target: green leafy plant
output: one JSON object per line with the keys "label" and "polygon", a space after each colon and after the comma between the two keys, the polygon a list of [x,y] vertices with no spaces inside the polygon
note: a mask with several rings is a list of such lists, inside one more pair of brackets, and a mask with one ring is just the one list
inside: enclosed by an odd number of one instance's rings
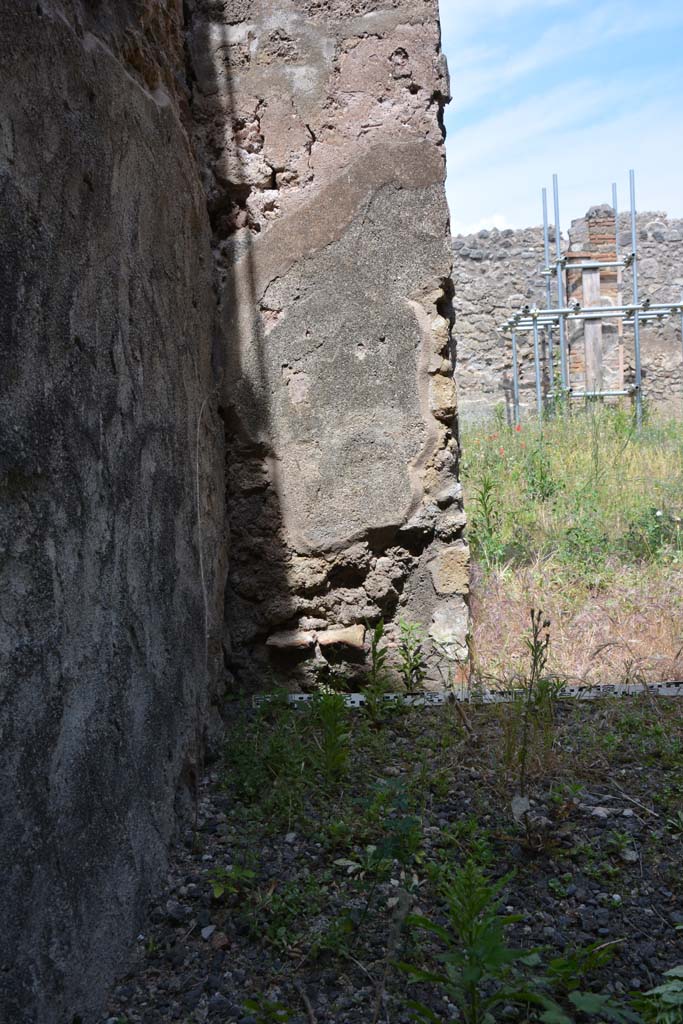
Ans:
{"label": "green leafy plant", "polygon": [[384,696],[390,689],[390,679],[387,665],[388,647],[384,641],[385,629],[384,619],[380,619],[371,632],[370,666],[367,679],[367,685],[364,692],[365,698],[365,712],[372,722],[377,724],[383,720],[388,706]]}
{"label": "green leafy plant", "polygon": [[291,1011],[285,1006],[278,1002],[269,1000],[263,996],[257,996],[253,999],[249,999],[244,1002],[244,1007],[253,1018],[256,1024],[285,1024],[292,1020]]}
{"label": "green leafy plant", "polygon": [[634,1004],[648,1024],[683,1024],[683,965],[679,965],[664,973],[666,980],[658,986],[640,995],[634,997]]}
{"label": "green leafy plant", "polygon": [[613,958],[615,948],[620,940],[607,943],[596,943],[583,947],[579,947],[549,961],[547,967],[547,974],[549,982],[554,989],[567,994],[580,989],[584,986],[588,975],[604,968]]}
{"label": "green leafy plant", "polygon": [[[468,860],[462,868],[455,871],[442,887],[448,914],[448,925],[442,926],[424,917],[414,916],[408,919],[411,926],[433,934],[444,949],[437,957],[443,967],[442,971],[429,971],[408,963],[399,965],[413,982],[433,985],[456,1006],[464,1024],[491,1024],[500,1005],[519,1005],[528,1019],[537,1019],[546,1024],[571,1024],[572,1018],[558,1001],[558,995],[566,1000],[572,1010],[614,1024],[638,1024],[639,1015],[610,996],[581,989],[589,972],[604,966],[612,952],[605,946],[590,946],[553,959],[544,967],[538,950],[515,948],[507,945],[505,934],[508,926],[523,919],[518,915],[501,915],[502,892],[510,881],[510,875],[493,882],[473,860]],[[422,1002],[413,1001],[409,1004],[415,1012],[415,1019],[426,1024],[441,1024],[441,1018]]]}
{"label": "green leafy plant", "polygon": [[253,885],[256,878],[256,872],[238,865],[234,865],[228,868],[217,867],[209,874],[208,879],[211,885],[213,898],[219,900],[226,896],[238,895]]}
{"label": "green leafy plant", "polygon": [[311,920],[318,914],[328,898],[327,888],[322,878],[313,876],[304,876],[276,884],[271,884],[255,893],[244,910],[244,921],[253,937],[259,937],[278,949],[289,951],[299,949],[304,942],[308,941],[308,932]]}
{"label": "green leafy plant", "polygon": [[422,819],[416,811],[415,799],[404,779],[380,780],[373,788],[370,799],[367,803],[365,815],[368,828],[373,829],[374,837],[372,848],[375,856],[390,863],[395,860],[406,866],[412,863],[421,849],[423,837],[422,832]]}
{"label": "green leafy plant", "polygon": [[346,705],[343,695],[335,692],[320,693],[315,699],[312,712],[314,721],[318,727],[316,739],[319,751],[320,766],[328,784],[338,782],[343,776],[347,768],[349,756],[349,737]]}
{"label": "green leafy plant", "polygon": [[572,878],[571,874],[567,873],[559,878],[550,878],[548,881],[548,889],[557,899],[565,899],[567,896],[567,885],[571,882]]}
{"label": "green leafy plant", "polygon": [[543,675],[548,661],[550,642],[550,621],[546,619],[541,611],[532,609],[530,614],[531,620],[531,633],[524,641],[530,656],[530,669],[522,687],[521,733],[518,762],[519,770],[519,792],[522,796],[526,793],[529,750],[534,713],[543,715],[546,720],[549,710],[552,714],[552,708],[549,704],[552,691],[544,682]]}
{"label": "green leafy plant", "polygon": [[[521,986],[519,977],[512,967],[528,957],[532,951],[512,948],[505,943],[505,931],[507,926],[521,919],[516,915],[503,916],[499,913],[502,902],[500,894],[510,880],[510,875],[492,883],[473,860],[468,860],[462,869],[455,872],[443,890],[448,912],[448,927],[443,927],[424,917],[414,915],[408,918],[409,926],[429,932],[439,940],[445,949],[437,957],[444,967],[442,972],[431,972],[406,963],[399,965],[414,982],[425,982],[436,986],[458,1009],[464,1024],[482,1024],[492,1019],[492,1011],[501,1004],[521,1003],[526,1005],[533,1002],[547,1010],[554,1005],[548,997],[535,995]],[[419,1021],[439,1024],[440,1018],[423,1003],[411,1000],[410,1005]]]}
{"label": "green leafy plant", "polygon": [[493,478],[489,473],[485,473],[478,486],[474,488],[471,515],[470,538],[474,554],[482,559],[485,566],[490,569],[500,563],[504,550],[500,535],[501,517],[496,504],[496,489]]}
{"label": "green leafy plant", "polygon": [[306,785],[308,780],[311,757],[310,745],[304,734],[305,724],[303,718],[293,713],[290,708],[269,702],[239,734],[234,734],[225,749],[223,789],[235,800],[269,819],[275,827],[279,823],[289,823],[302,812]]}
{"label": "green leafy plant", "polygon": [[551,462],[543,436],[540,436],[536,442],[528,449],[524,465],[524,474],[528,494],[532,499],[544,502],[553,497],[560,487],[553,474]]}
{"label": "green leafy plant", "polygon": [[399,669],[402,680],[406,690],[411,691],[418,689],[425,678],[427,673],[427,665],[424,650],[424,635],[421,627],[416,624],[401,622],[398,647]]}
{"label": "green leafy plant", "polygon": [[[575,990],[569,994],[568,1000],[572,1007],[584,1015],[597,1018],[599,1022],[609,1021],[613,1024],[642,1024],[639,1014],[618,1002],[610,995]],[[545,1024],[562,1024],[562,1019],[557,1017],[551,1012],[546,1012],[541,1018]],[[563,1015],[566,1022],[566,1015]]]}
{"label": "green leafy plant", "polygon": [[624,556],[640,562],[658,558],[669,549],[674,554],[683,551],[683,533],[680,516],[667,509],[650,505],[646,509],[638,510],[631,514],[622,541]]}

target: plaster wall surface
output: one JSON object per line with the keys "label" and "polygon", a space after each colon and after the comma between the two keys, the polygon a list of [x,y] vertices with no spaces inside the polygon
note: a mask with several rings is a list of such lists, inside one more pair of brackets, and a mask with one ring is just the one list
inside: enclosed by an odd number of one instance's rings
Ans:
{"label": "plaster wall surface", "polygon": [[[498,334],[496,328],[524,303],[546,305],[544,278],[539,275],[544,263],[542,227],[518,230],[484,231],[472,236],[454,238],[455,333],[461,416],[470,419],[482,418],[502,403],[510,411],[512,400],[510,339]],[[641,296],[656,302],[677,302],[683,293],[683,222],[660,213],[644,212],[637,218]],[[644,395],[646,399],[679,415],[683,406],[683,361],[680,317],[661,324],[641,327]],[[520,336],[521,404],[528,411],[534,408],[534,369],[531,336]],[[567,239],[562,240],[563,251],[590,251],[587,217],[573,222]],[[625,381],[633,379],[633,331],[624,329]],[[572,346],[572,371],[580,382],[583,371],[583,345],[577,333]],[[630,251],[630,216],[622,214],[620,218],[620,254]],[[616,301],[615,282],[605,274],[601,291],[607,303]],[[607,384],[614,378],[614,343],[606,343]],[[624,272],[624,302],[631,302],[630,275]],[[611,338],[609,328],[603,328],[605,340]],[[550,250],[554,257],[554,238]]]}
{"label": "plaster wall surface", "polygon": [[224,563],[222,426],[216,416],[210,360],[215,306],[209,220],[183,118],[182,22],[176,4],[2,3],[2,60],[0,64],[0,552],[0,901],[0,1020],[13,1024],[60,1024],[95,1020],[111,978],[121,968],[144,911],[145,895],[160,877],[178,809],[188,810],[210,719],[220,641]]}
{"label": "plaster wall surface", "polygon": [[[227,656],[232,672],[256,686],[273,674],[298,672],[302,683],[351,655],[362,661],[362,629],[342,635],[354,644],[330,642],[337,630],[384,618],[415,618],[463,653],[466,626],[467,550],[462,535],[464,520],[457,477],[456,402],[450,341],[451,257],[444,184],[445,162],[442,111],[449,92],[435,0],[396,0],[362,4],[347,0],[284,0],[276,6],[261,0],[241,4],[238,24],[231,4],[194,0],[188,43],[195,76],[192,108],[213,230],[214,253],[221,283],[223,404],[232,446],[228,456],[228,512],[234,552],[226,594]],[[441,571],[447,561],[463,565],[459,574]]]}

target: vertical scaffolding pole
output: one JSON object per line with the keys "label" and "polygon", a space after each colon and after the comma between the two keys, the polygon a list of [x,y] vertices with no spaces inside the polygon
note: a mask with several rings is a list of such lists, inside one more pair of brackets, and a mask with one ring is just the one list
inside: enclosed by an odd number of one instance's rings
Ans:
{"label": "vertical scaffolding pole", "polygon": [[513,328],[512,333],[512,358],[513,380],[513,396],[514,416],[515,426],[520,425],[520,407],[519,384],[518,352],[517,345],[517,337],[516,332]]}
{"label": "vertical scaffolding pole", "polygon": [[[637,223],[635,185],[635,173],[631,169],[629,173],[630,189],[631,217],[631,236],[633,260],[633,303],[635,307],[639,305],[638,259],[637,246]],[[642,376],[640,338],[640,324],[639,311],[637,307],[634,311],[634,337],[635,371],[636,424],[639,429],[642,424]]]}
{"label": "vertical scaffolding pole", "polygon": [[[556,241],[556,269],[558,297],[558,308],[563,309],[565,305],[564,286],[561,264],[562,257],[561,244],[558,177],[556,173],[553,177],[554,209]],[[562,387],[565,392],[569,390],[569,378],[564,314],[560,314],[559,319],[561,374]]]}
{"label": "vertical scaffolding pole", "polygon": [[[617,388],[621,391],[624,387],[625,366],[624,351],[624,337],[623,324],[620,319],[617,323],[618,365],[618,373]],[[618,263],[620,257],[620,242],[619,219],[617,184],[612,183],[612,204],[615,221],[615,259]],[[617,305],[621,306],[623,302],[623,274],[621,266],[617,266],[616,270],[617,290]]]}
{"label": "vertical scaffolding pole", "polygon": [[[552,304],[550,273],[550,256],[547,190],[543,187],[542,192],[543,220],[544,238],[544,249],[546,296],[546,308],[551,308]],[[549,391],[554,394],[555,383],[554,374],[554,360],[552,327],[547,327],[546,332],[548,359]]]}
{"label": "vertical scaffolding pole", "polygon": [[543,417],[543,404],[541,380],[540,351],[539,353],[539,332],[537,316],[533,316],[533,336],[534,352],[535,374],[537,413],[540,421]]}

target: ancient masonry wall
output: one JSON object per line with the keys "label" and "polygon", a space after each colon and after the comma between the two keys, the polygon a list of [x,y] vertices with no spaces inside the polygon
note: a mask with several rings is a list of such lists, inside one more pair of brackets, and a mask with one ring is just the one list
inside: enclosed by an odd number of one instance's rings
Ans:
{"label": "ancient masonry wall", "polygon": [[0,403],[0,873],[2,896],[0,939],[0,1020],[9,1024],[95,1022],[114,972],[122,970],[149,891],[161,876],[178,809],[190,810],[222,671],[221,640],[224,569],[222,425],[217,415],[210,359],[215,305],[209,220],[184,120],[181,5],[127,2],[88,4],[0,0],[3,56],[0,66]]}
{"label": "ancient masonry wall", "polygon": [[[543,264],[543,236],[541,227],[514,231],[483,231],[476,235],[454,238],[455,335],[457,355],[461,418],[473,419],[492,412],[497,405],[511,406],[511,346],[498,335],[495,328],[523,303],[545,305],[545,288],[539,272]],[[683,220],[668,219],[665,214],[648,212],[638,215],[641,297],[648,297],[653,301],[678,301],[683,293]],[[678,415],[683,405],[683,363],[679,317],[664,323],[641,328],[644,394],[646,399]],[[534,374],[531,338],[521,339],[521,391],[523,408],[534,409]],[[568,242],[563,239],[563,249],[576,253],[589,251],[589,219],[604,209],[599,207],[572,224]],[[632,330],[624,329],[625,380],[633,379]],[[579,381],[583,374],[583,350],[577,336],[572,347],[572,371]],[[623,213],[620,217],[621,253],[627,252],[630,246],[630,218]],[[614,362],[615,339],[611,330],[603,328],[607,364]],[[608,303],[616,300],[616,282],[606,275],[601,289]],[[632,301],[629,272],[624,273],[624,301]],[[607,382],[615,371],[608,366]]]}
{"label": "ancient masonry wall", "polygon": [[444,186],[445,162],[442,111],[448,96],[447,70],[440,48],[437,0],[281,0],[275,12],[270,0],[246,0],[238,6],[212,0],[193,0],[188,39],[194,78],[192,108],[213,230],[213,248],[220,279],[222,404],[228,439],[228,512],[233,551],[226,595],[226,661],[241,684],[262,686],[282,674],[306,684],[330,670],[362,674],[364,623],[380,618],[417,620],[463,657],[467,624],[468,551],[462,536],[465,521],[457,475],[456,407],[451,345],[451,254]]}

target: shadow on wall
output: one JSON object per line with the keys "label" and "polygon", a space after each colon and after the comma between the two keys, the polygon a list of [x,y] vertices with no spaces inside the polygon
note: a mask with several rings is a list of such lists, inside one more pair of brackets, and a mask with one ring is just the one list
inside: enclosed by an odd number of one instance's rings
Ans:
{"label": "shadow on wall", "polygon": [[[53,0],[29,5],[2,4],[4,53],[0,68],[0,349],[2,358],[0,434],[0,770],[0,868],[3,920],[0,936],[0,1019],[18,1024],[98,1019],[110,980],[125,962],[149,892],[163,871],[180,804],[192,798],[214,681],[207,669],[207,625],[223,619],[213,606],[222,588],[223,456],[211,395],[211,333],[215,308],[206,206],[193,156],[176,109],[174,75],[182,71],[182,26],[170,4],[150,5],[162,20],[150,26],[137,0],[95,4]],[[202,582],[198,560],[198,511],[205,554]],[[198,414],[202,408],[201,447],[198,458]]]}

